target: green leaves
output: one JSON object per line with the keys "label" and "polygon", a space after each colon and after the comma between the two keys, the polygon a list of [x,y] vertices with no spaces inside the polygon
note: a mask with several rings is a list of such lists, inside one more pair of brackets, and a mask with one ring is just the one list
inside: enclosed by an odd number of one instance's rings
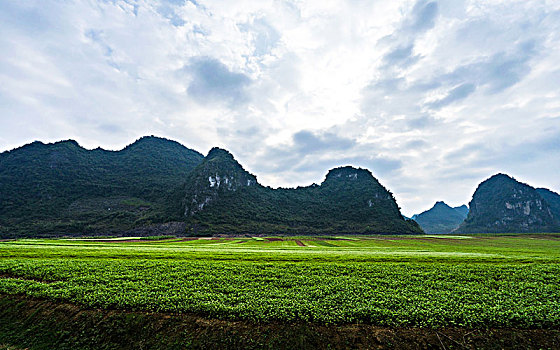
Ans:
{"label": "green leaves", "polygon": [[154,137],[144,137],[120,151],[86,150],[73,141],[44,144],[37,142],[0,154],[0,228],[0,235],[16,237],[26,236],[71,234],[122,232],[138,226],[177,220],[180,216],[181,196],[172,199],[181,189],[188,174],[202,159],[202,155],[173,141]]}
{"label": "green leaves", "polygon": [[[240,239],[116,243],[84,241],[42,240],[0,243],[0,293],[26,295],[76,303],[90,307],[193,313],[224,319],[241,319],[265,322],[276,320],[285,322],[304,321],[326,324],[363,323],[395,327],[493,327],[550,328],[560,326],[560,270],[558,242],[553,240],[509,237],[449,241],[398,237],[388,242],[384,239],[321,240],[330,244],[321,246],[311,239],[304,240],[306,247],[299,247],[290,239],[271,240],[246,238],[244,244],[238,244]],[[543,263],[526,263],[524,256]]]}

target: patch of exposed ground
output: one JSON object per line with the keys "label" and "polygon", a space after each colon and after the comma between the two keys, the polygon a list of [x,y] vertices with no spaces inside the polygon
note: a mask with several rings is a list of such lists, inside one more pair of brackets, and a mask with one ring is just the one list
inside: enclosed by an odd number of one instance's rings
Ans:
{"label": "patch of exposed ground", "polygon": [[85,309],[75,305],[15,296],[0,295],[0,343],[4,348],[57,349],[201,349],[218,348],[223,350],[234,349],[454,349],[560,349],[560,329],[466,329],[457,327],[440,329],[406,328],[386,328],[362,324],[352,324],[339,326],[304,323],[256,323],[245,321],[231,321],[211,319],[188,314],[173,314]]}

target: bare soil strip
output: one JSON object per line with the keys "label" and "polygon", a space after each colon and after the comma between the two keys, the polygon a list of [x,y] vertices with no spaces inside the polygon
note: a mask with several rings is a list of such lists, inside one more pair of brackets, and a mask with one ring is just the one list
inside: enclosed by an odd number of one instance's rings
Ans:
{"label": "bare soil strip", "polygon": [[185,238],[182,238],[181,241],[191,241],[198,240],[198,237],[189,237]]}
{"label": "bare soil strip", "polygon": [[299,240],[295,240],[296,244],[299,246],[304,247],[306,246],[303,242]]}
{"label": "bare soil strip", "polygon": [[43,300],[0,294],[0,344],[14,348],[69,349],[219,349],[441,349],[560,349],[560,329],[466,329],[457,327],[438,329],[414,328],[384,328],[366,324],[326,325],[307,323],[260,323],[211,319],[191,314],[173,314],[146,312],[132,312],[120,310],[86,309],[73,304],[52,302]]}

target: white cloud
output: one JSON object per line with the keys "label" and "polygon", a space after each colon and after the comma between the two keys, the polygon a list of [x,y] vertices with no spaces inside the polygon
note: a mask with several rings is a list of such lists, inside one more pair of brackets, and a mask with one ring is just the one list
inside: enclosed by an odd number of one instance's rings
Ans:
{"label": "white cloud", "polygon": [[137,0],[51,2],[47,1],[0,2],[0,51],[8,54],[0,55],[0,150],[6,150],[37,139],[45,141],[74,138],[87,147],[119,148],[147,133],[170,137],[204,153],[214,145],[227,148],[266,185],[291,186],[321,182],[329,167],[348,164],[369,167],[394,194],[407,215],[429,208],[438,199],[457,205],[467,202],[479,181],[498,171],[508,172],[525,182],[560,190],[559,173],[560,85],[560,4],[547,1],[336,1],[196,1],[170,0],[159,2]]}

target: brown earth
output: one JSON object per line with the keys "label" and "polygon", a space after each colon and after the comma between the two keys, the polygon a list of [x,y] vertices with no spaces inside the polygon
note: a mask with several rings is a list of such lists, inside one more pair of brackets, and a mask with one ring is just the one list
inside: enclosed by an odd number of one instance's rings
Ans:
{"label": "brown earth", "polygon": [[128,239],[124,240],[104,239],[89,239],[86,241],[90,242],[113,243],[150,243],[167,242],[172,239],[163,239],[159,240],[153,239]]}
{"label": "brown earth", "polygon": [[324,325],[305,323],[260,323],[211,319],[189,314],[174,314],[139,312],[116,310],[86,309],[69,303],[57,303],[18,296],[0,295],[0,344],[8,348],[51,349],[261,349],[560,349],[560,329],[473,329],[455,328],[434,329],[412,328],[384,328],[366,324]]}

